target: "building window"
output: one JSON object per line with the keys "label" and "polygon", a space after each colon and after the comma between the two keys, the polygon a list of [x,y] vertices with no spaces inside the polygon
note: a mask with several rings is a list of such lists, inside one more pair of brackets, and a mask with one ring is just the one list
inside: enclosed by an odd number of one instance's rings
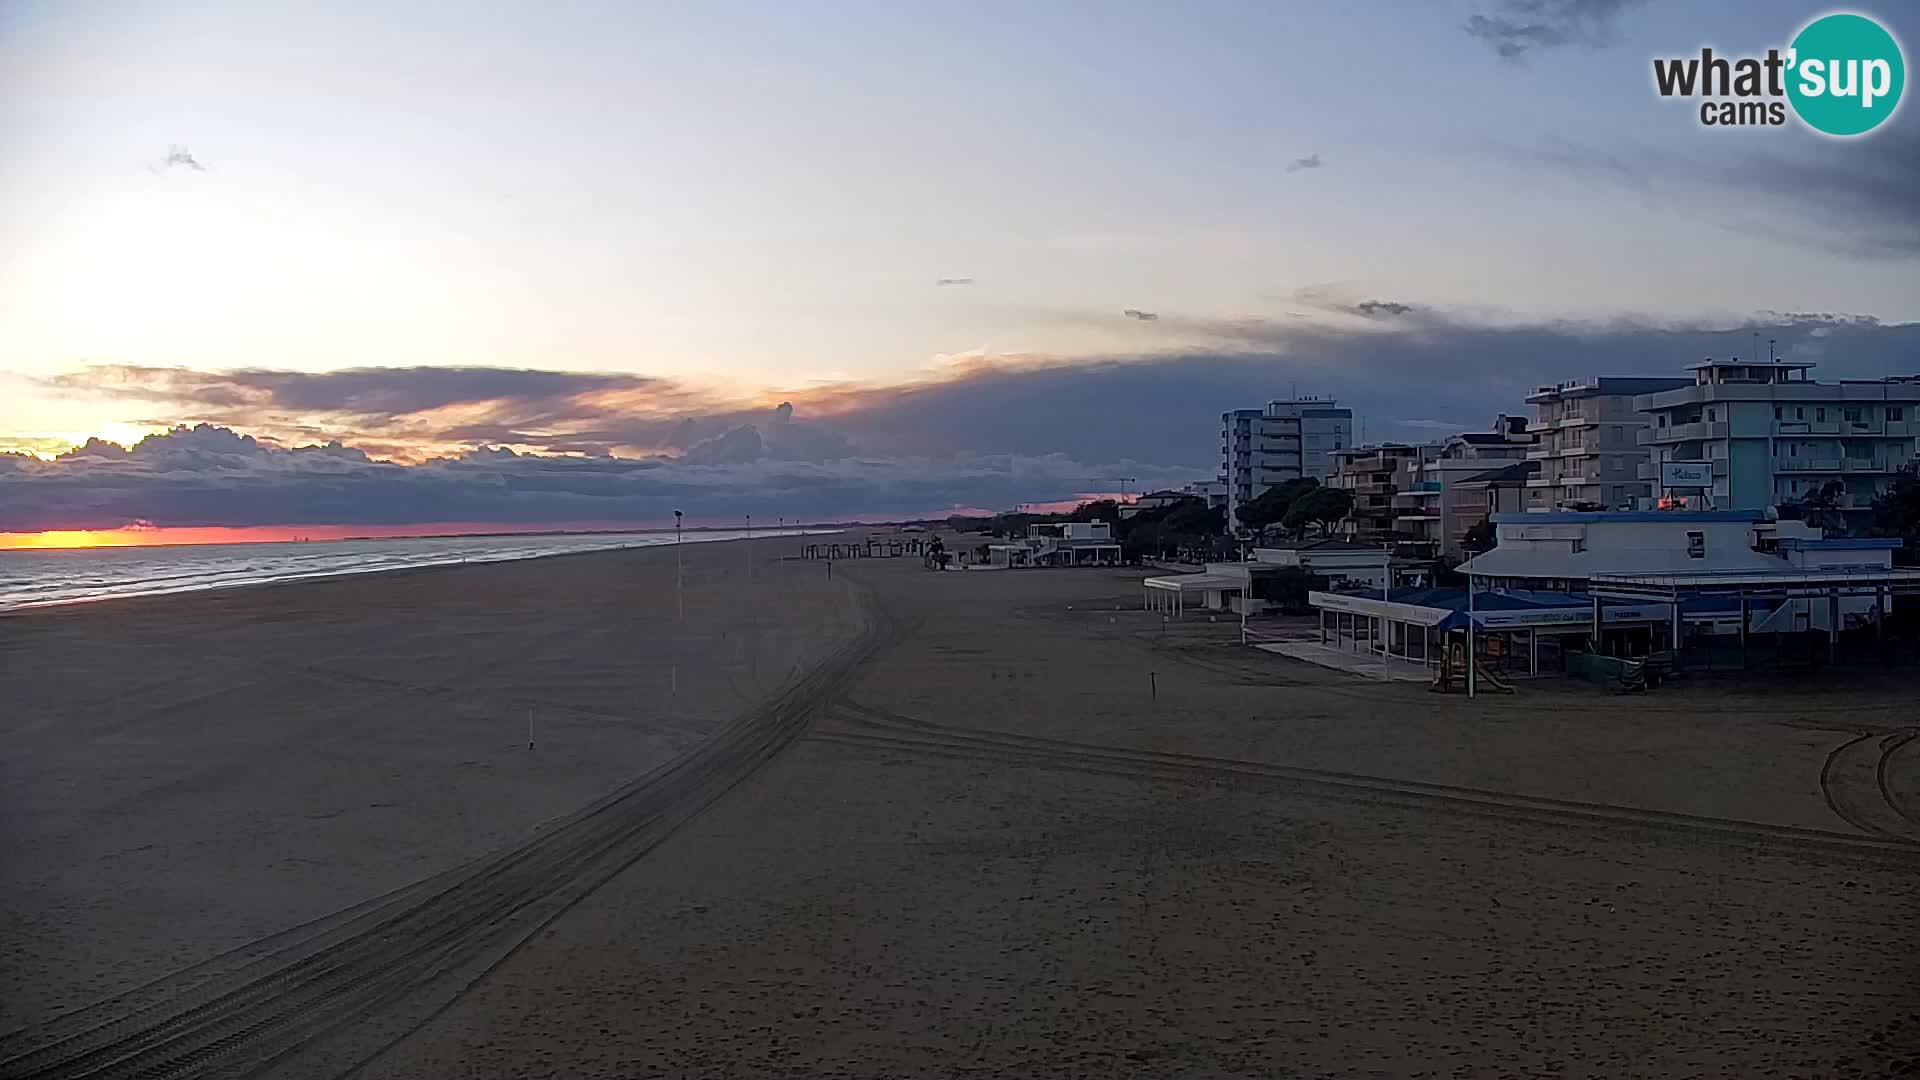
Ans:
{"label": "building window", "polygon": [[1904,407],[1894,406],[1887,407],[1887,420],[1897,422],[1904,420]]}
{"label": "building window", "polygon": [[1816,409],[1816,422],[1823,422],[1825,419],[1826,410],[1823,406]]}
{"label": "building window", "polygon": [[1705,548],[1704,533],[1699,531],[1689,531],[1687,535],[1688,539],[1688,554],[1689,558],[1703,559],[1705,555]]}
{"label": "building window", "polygon": [[1668,426],[1668,418],[1666,414],[1657,414],[1657,427],[1663,428]]}
{"label": "building window", "polygon": [[1707,410],[1707,420],[1710,422],[1717,421],[1717,409],[1713,407],[1709,407]]}
{"label": "building window", "polygon": [[1804,409],[1800,407],[1796,407],[1795,412],[1795,420],[1804,420]]}
{"label": "building window", "polygon": [[1783,408],[1776,406],[1773,411],[1775,420],[1778,421],[1783,419]]}
{"label": "building window", "polygon": [[1798,447],[1796,443],[1788,443],[1789,457],[1797,457],[1797,449]]}

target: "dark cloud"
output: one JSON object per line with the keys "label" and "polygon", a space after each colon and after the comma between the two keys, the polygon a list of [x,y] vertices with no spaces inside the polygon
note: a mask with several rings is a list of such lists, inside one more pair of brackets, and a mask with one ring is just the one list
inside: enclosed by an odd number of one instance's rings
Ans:
{"label": "dark cloud", "polygon": [[1691,151],[1646,146],[1605,148],[1560,141],[1520,149],[1502,148],[1494,153],[1517,164],[1546,169],[1576,179],[1632,191],[1653,204],[1669,204],[1734,231],[1765,233],[1797,246],[1817,247],[1860,258],[1911,259],[1920,255],[1920,183],[1920,114],[1909,113],[1893,122],[1896,126],[1838,146],[1830,140],[1786,135],[1760,146],[1751,141],[1703,140]]}
{"label": "dark cloud", "polygon": [[757,429],[751,426],[743,426],[729,431],[717,437],[697,443],[688,449],[681,459],[684,463],[696,465],[718,465],[745,464],[761,460],[766,454],[765,445]]}
{"label": "dark cloud", "polygon": [[1295,159],[1287,165],[1284,171],[1290,173],[1305,170],[1319,169],[1323,167],[1323,163],[1317,152],[1305,157]]}
{"label": "dark cloud", "polygon": [[940,278],[935,281],[936,286],[965,286],[973,284],[974,280],[972,277],[952,277],[948,278]]}
{"label": "dark cloud", "polygon": [[1159,318],[1158,314],[1153,312],[1130,308],[1123,311],[1125,317],[1139,321],[1154,321]]}
{"label": "dark cloud", "polygon": [[1413,306],[1400,302],[1377,300],[1367,300],[1352,306],[1354,313],[1371,318],[1384,318],[1410,314],[1415,310]]}
{"label": "dark cloud", "polygon": [[[1312,305],[1338,315],[1320,319],[1209,319],[1166,314],[1152,332],[1168,339],[1163,353],[1103,358],[1016,357],[973,361],[912,384],[807,390],[771,408],[704,404],[669,384],[663,394],[694,403],[684,415],[623,416],[594,394],[580,398],[583,418],[552,417],[565,439],[487,438],[492,426],[467,422],[420,428],[426,438],[463,445],[442,458],[406,465],[367,457],[379,442],[345,432],[343,441],[295,448],[214,424],[178,429],[125,450],[95,441],[55,461],[0,455],[0,529],[111,527],[141,518],[165,526],[205,524],[426,524],[438,521],[646,523],[667,520],[676,505],[701,521],[741,514],[827,519],[865,514],[919,514],[954,505],[999,506],[1113,489],[1112,477],[1136,477],[1143,488],[1171,486],[1216,474],[1219,413],[1299,392],[1337,396],[1373,439],[1430,439],[1450,428],[1483,430],[1493,412],[1518,412],[1537,385],[1588,375],[1665,375],[1705,356],[1764,355],[1769,338],[1783,357],[1816,361],[1818,378],[1875,378],[1920,370],[1920,328],[1843,312],[1789,312],[1721,322],[1493,322],[1403,301],[1343,298],[1323,290]],[[607,455],[644,437],[672,450],[660,456]],[[175,381],[225,388],[226,375],[173,372]],[[607,377],[548,372],[556,386]],[[480,376],[455,368],[454,386],[472,386]],[[413,401],[458,397],[415,387]],[[536,445],[543,454],[515,453],[509,446]],[[378,386],[376,372],[356,376]]]}
{"label": "dark cloud", "polygon": [[[360,524],[403,525],[439,522],[657,524],[684,507],[695,521],[728,521],[753,516],[823,520],[860,514],[919,515],[962,506],[1004,507],[1016,501],[1065,499],[1100,490],[1103,476],[1134,475],[1168,484],[1187,476],[1123,463],[1089,468],[1057,454],[1028,457],[956,455],[940,460],[789,462],[716,453],[711,460],[542,457],[489,448],[413,466],[345,457],[320,448],[291,450],[259,444],[222,429],[194,428],[147,438],[122,459],[80,458],[48,462],[24,456],[0,456],[0,530],[236,525]],[[751,445],[752,436],[729,437],[722,444]]]}
{"label": "dark cloud", "polygon": [[1571,46],[1600,47],[1610,43],[1614,24],[1623,11],[1639,5],[1643,0],[1502,0],[1495,10],[1471,15],[1463,29],[1507,60],[1518,61],[1531,51]]}
{"label": "dark cloud", "polygon": [[219,372],[104,364],[44,380],[52,388],[151,400],[189,400],[204,406],[292,412],[325,412],[391,418],[449,407],[507,401],[524,410],[570,405],[582,399],[611,393],[675,395],[680,391],[671,382],[639,375],[477,367],[407,367],[349,368],[323,372],[247,369]]}

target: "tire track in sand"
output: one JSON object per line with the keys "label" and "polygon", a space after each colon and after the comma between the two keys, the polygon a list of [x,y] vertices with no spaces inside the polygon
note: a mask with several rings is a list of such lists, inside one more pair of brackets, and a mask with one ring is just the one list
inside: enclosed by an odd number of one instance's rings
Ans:
{"label": "tire track in sand", "polygon": [[836,702],[831,715],[849,726],[846,730],[813,729],[808,740],[1121,776],[1268,783],[1309,790],[1321,796],[1377,804],[1421,806],[1543,824],[1636,828],[1771,847],[1789,847],[1860,856],[1911,867],[1920,863],[1920,837],[1877,834],[1867,835],[1599,803],[1585,802],[1270,763],[1089,744],[1037,736],[952,727],[844,700]]}
{"label": "tire track in sand", "polygon": [[801,733],[819,706],[839,691],[882,641],[882,618],[868,589],[850,581],[860,613],[856,636],[781,694],[731,723],[703,746],[550,825],[524,843],[302,928],[271,936],[122,996],[0,1038],[0,1077],[45,1080],[97,1077],[179,1078],[252,1075],[355,1020],[363,1024],[328,1052],[331,1066],[352,1067],[427,1019],[537,931],[763,765]]}
{"label": "tire track in sand", "polygon": [[1839,818],[1859,830],[1876,835],[1920,842],[1920,820],[1915,820],[1903,806],[1904,799],[1896,793],[1905,773],[1896,763],[1896,753],[1917,736],[1920,731],[1910,730],[1889,733],[1876,731],[1860,735],[1835,747],[1826,757],[1820,775],[1820,788],[1830,810]]}

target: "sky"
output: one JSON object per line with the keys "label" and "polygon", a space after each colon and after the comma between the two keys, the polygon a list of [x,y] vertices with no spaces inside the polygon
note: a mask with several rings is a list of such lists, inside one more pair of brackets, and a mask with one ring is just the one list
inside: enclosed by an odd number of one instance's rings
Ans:
{"label": "sky", "polygon": [[[1825,4],[1592,0],[1409,0],[1403,3],[616,4],[185,2],[158,6],[13,0],[0,15],[0,453],[0,531],[423,523],[661,524],[679,507],[696,521],[934,513],[1202,480],[1218,470],[1218,413],[1298,392],[1338,396],[1378,441],[1483,427],[1538,383],[1593,374],[1670,374],[1698,358],[1774,347],[1838,378],[1920,371],[1920,115],[1909,105],[1871,136],[1835,141],[1797,126],[1714,130],[1652,91],[1650,58],[1781,46]],[[1910,9],[1854,7],[1911,36]]]}

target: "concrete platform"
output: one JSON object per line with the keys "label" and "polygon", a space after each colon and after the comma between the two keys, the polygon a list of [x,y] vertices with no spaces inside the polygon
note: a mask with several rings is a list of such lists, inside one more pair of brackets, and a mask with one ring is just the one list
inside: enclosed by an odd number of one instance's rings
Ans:
{"label": "concrete platform", "polygon": [[1312,642],[1297,642],[1256,643],[1255,648],[1379,681],[1432,682],[1434,672],[1424,665],[1391,658],[1385,658],[1373,653],[1342,650]]}

